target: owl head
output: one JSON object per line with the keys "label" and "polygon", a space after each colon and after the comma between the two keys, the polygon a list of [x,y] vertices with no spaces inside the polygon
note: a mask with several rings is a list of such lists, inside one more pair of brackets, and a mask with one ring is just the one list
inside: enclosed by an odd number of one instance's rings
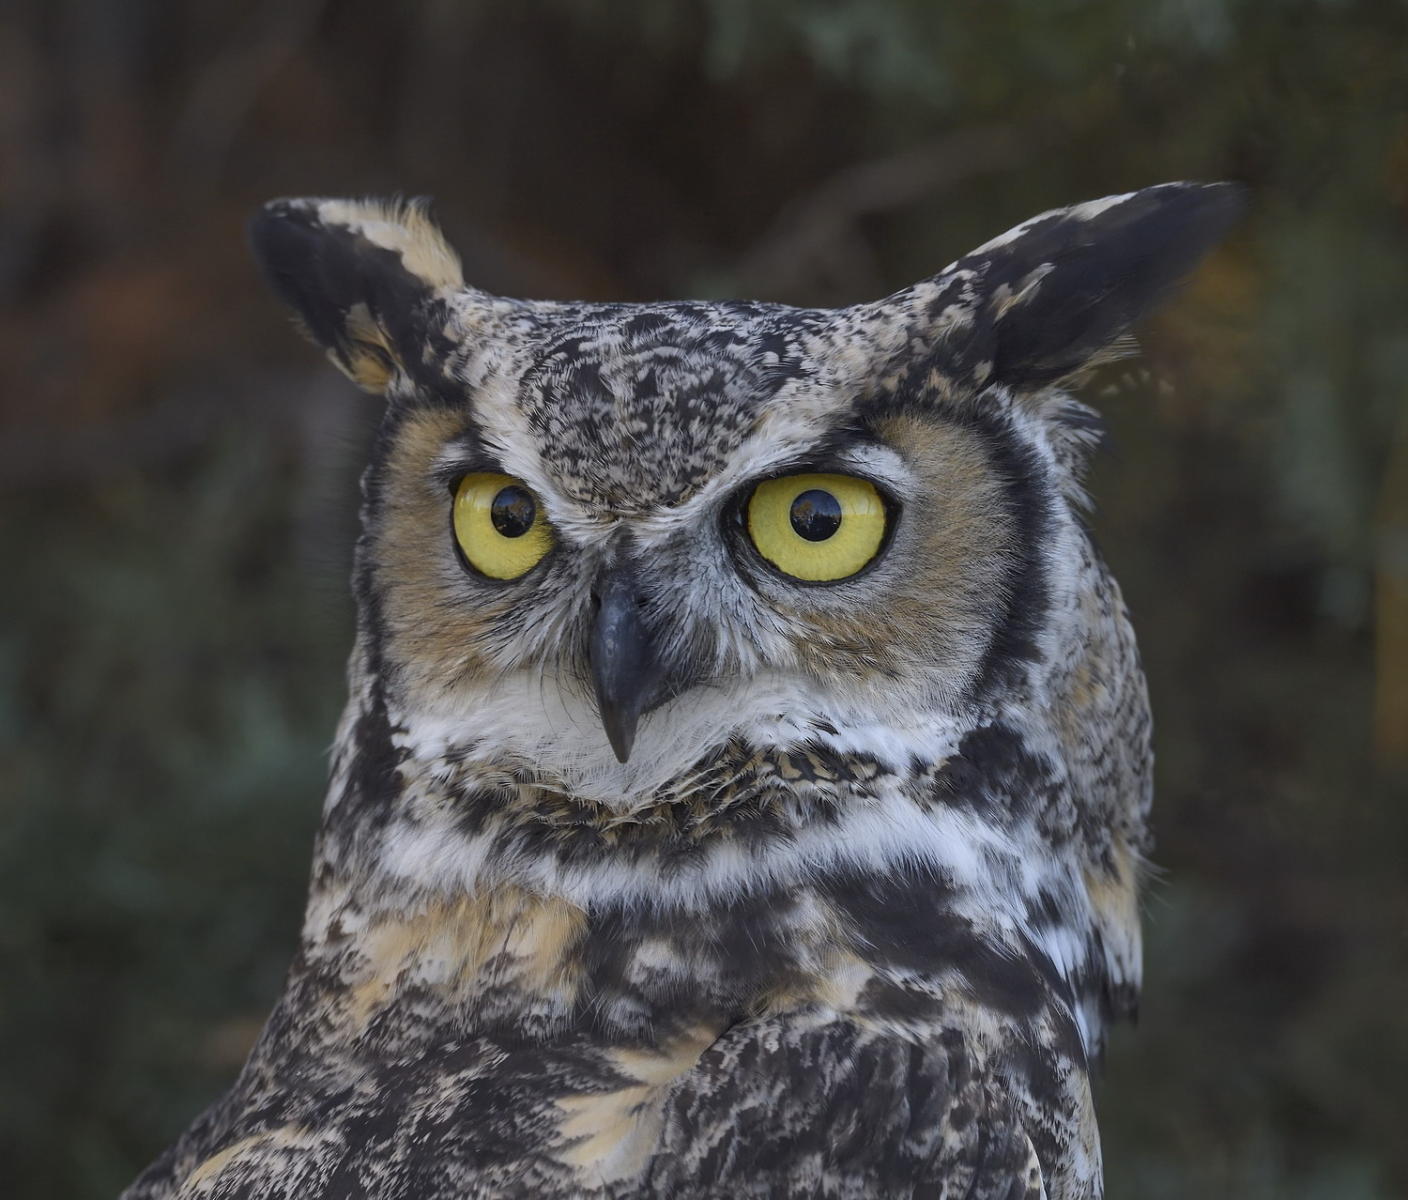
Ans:
{"label": "owl head", "polygon": [[355,568],[362,687],[375,687],[412,751],[449,760],[479,759],[602,804],[627,807],[672,785],[722,747],[826,743],[841,752],[903,758],[916,738],[974,711],[1039,703],[1045,673],[1075,655],[1084,636],[1080,470],[1097,421],[1058,386],[1097,359],[1223,235],[1240,206],[1229,185],[1169,184],[1042,214],[978,248],[934,276],[880,300],[828,311],[749,302],[569,303],[506,300],[465,285],[457,258],[420,206],[325,198],[271,202],[252,222],[253,248],[275,289],[339,369],[387,403],[364,486],[363,528]]}

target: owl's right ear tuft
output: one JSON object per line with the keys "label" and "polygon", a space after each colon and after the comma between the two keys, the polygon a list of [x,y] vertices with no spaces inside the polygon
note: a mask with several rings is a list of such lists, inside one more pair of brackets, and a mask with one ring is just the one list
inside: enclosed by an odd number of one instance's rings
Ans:
{"label": "owl's right ear tuft", "polygon": [[458,258],[425,212],[425,204],[309,198],[276,200],[263,206],[249,222],[250,247],[275,293],[291,308],[311,340],[323,347],[336,365],[365,390],[383,393],[397,369],[415,375],[424,360],[427,341],[433,335],[432,316],[448,293],[464,288]]}

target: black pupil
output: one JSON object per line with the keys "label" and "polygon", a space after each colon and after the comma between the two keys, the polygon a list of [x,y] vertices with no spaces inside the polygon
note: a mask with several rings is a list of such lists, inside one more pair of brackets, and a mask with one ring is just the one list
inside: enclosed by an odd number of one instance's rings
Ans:
{"label": "black pupil", "polygon": [[794,499],[790,511],[791,525],[798,535],[809,541],[818,542],[832,537],[840,527],[842,520],[841,505],[831,493],[817,488],[802,493]]}
{"label": "black pupil", "polygon": [[536,504],[531,494],[522,487],[511,485],[500,490],[495,496],[491,504],[490,515],[493,526],[503,537],[516,538],[526,534],[533,525],[536,515]]}

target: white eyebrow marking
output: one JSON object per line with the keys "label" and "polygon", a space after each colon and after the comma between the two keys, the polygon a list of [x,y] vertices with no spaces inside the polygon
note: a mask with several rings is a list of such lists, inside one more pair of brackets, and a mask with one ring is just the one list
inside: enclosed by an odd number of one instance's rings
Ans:
{"label": "white eyebrow marking", "polygon": [[904,458],[897,450],[883,442],[862,442],[843,448],[836,456],[840,464],[852,468],[854,471],[888,487],[897,493],[906,494],[913,492],[918,486],[917,477]]}

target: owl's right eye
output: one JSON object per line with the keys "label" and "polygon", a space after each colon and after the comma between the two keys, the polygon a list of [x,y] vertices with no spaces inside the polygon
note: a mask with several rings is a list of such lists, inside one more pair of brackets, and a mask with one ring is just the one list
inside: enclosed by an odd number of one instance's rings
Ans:
{"label": "owl's right eye", "polygon": [[553,546],[553,536],[538,500],[521,480],[497,473],[471,473],[457,484],[453,508],[453,530],[460,550],[469,566],[481,575],[498,580],[511,580],[523,576],[541,561]]}

